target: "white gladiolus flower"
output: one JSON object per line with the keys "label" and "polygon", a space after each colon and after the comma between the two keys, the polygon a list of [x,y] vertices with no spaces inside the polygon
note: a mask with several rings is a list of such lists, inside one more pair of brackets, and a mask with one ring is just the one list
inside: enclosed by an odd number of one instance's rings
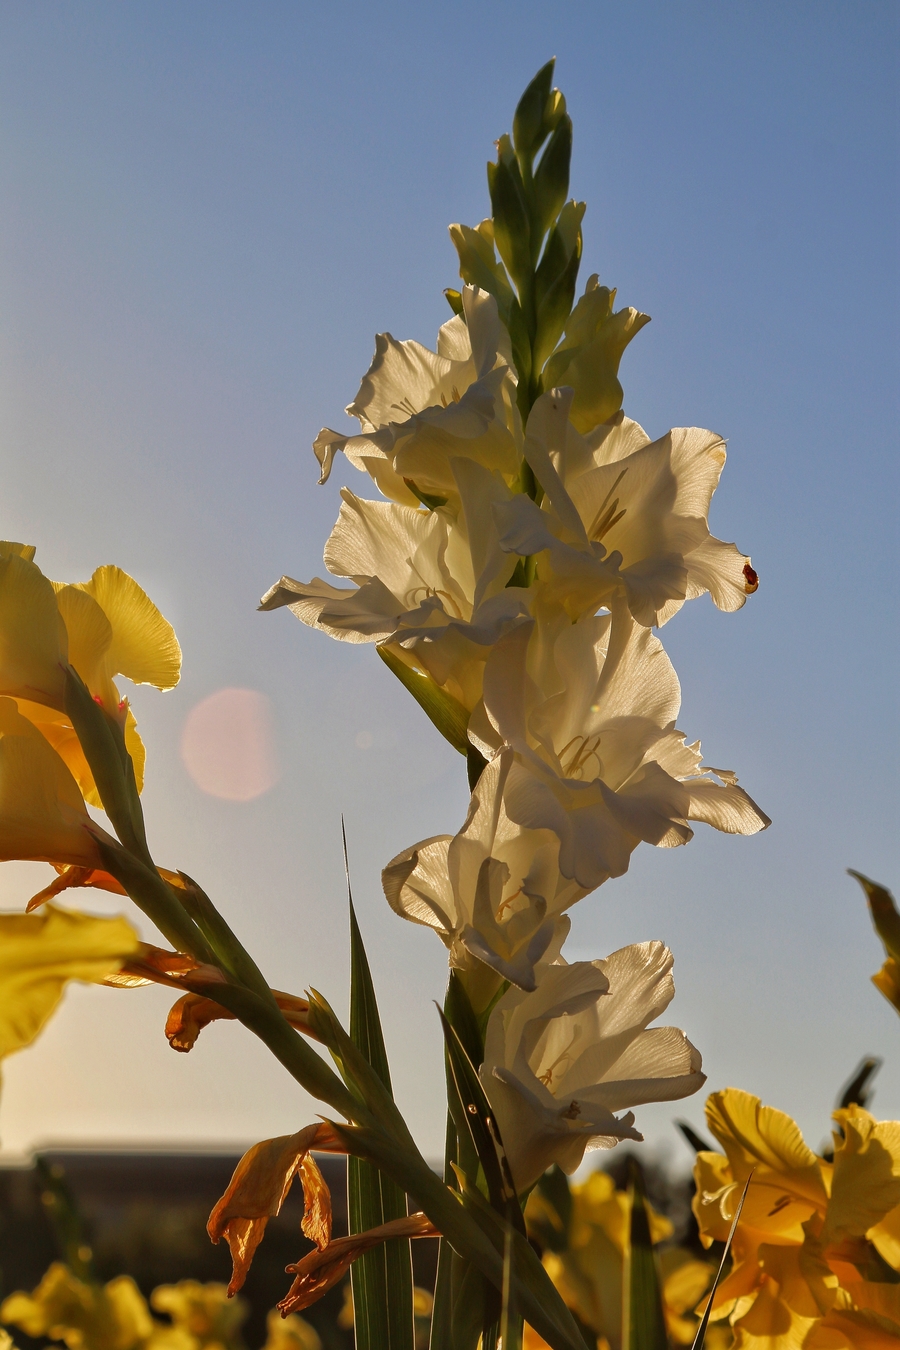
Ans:
{"label": "white gladiolus flower", "polygon": [[588,1148],[612,1148],[623,1139],[640,1140],[630,1108],[650,1102],[678,1100],[698,1090],[705,1081],[699,1053],[678,1028],[647,1028],[663,1012],[673,997],[672,954],[660,941],[627,946],[603,960],[553,965],[543,969],[537,989],[529,994],[510,987],[490,1015],[480,1078],[494,1111],[518,1192],[526,1191],[554,1162],[569,1174],[577,1168]]}
{"label": "white gladiolus flower", "polygon": [[523,452],[544,492],[541,507],[523,494],[495,507],[503,547],[523,556],[538,555],[538,572],[546,594],[563,604],[573,619],[609,604],[611,595],[623,593],[636,620],[648,626],[663,624],[688,600],[708,591],[718,608],[731,612],[741,607],[759,583],[747,556],[711,535],[707,525],[709,506],[725,461],[725,444],[719,435],[695,428],[673,430],[652,444],[643,429],[620,414],[585,437],[580,436],[569,419],[572,390],[555,389],[537,399],[528,421]]}
{"label": "white gladiolus flower", "polygon": [[340,515],[325,548],[324,559],[331,574],[353,580],[353,588],[338,587],[317,577],[305,584],[284,576],[262,599],[263,610],[287,605],[302,621],[346,642],[390,644],[405,662],[425,670],[437,684],[470,709],[480,697],[482,668],[492,646],[511,626],[528,618],[529,591],[506,585],[518,561],[500,549],[491,507],[512,495],[501,476],[470,460],[461,458],[451,461],[458,505],[431,510],[359,498],[344,488]]}
{"label": "white gladiolus flower", "polygon": [[504,790],[504,806],[511,820],[528,829],[551,829],[560,840],[559,869],[587,891],[627,870],[631,853],[641,841],[669,847],[685,843],[694,835],[688,821],[701,820],[727,833],[754,834],[771,823],[726,770],[700,770],[699,742],[689,745],[674,724],[680,705],[680,688],[674,671],[659,640],[621,608],[618,613],[585,618],[574,624],[561,614],[511,631],[497,643],[485,668],[483,701],[469,720],[469,736],[489,756],[503,742],[517,753]]}
{"label": "white gladiolus flower", "polygon": [[524,830],[509,820],[503,805],[503,794],[513,759],[511,751],[501,752],[484,770],[473,793],[466,823],[457,835],[432,837],[406,850],[388,864],[381,877],[388,902],[400,916],[434,928],[449,950],[451,967],[477,972],[480,963],[525,991],[535,989],[537,963],[555,959],[570,924],[561,914],[587,892],[560,875],[558,867],[559,841],[550,830]]}
{"label": "white gladiolus flower", "polygon": [[463,291],[464,318],[455,315],[439,332],[436,353],[413,341],[398,342],[389,334],[378,334],[373,362],[347,412],[359,420],[362,434],[346,437],[325,427],[313,445],[322,470],[321,483],[328,479],[336,452],[341,449],[354,466],[369,473],[385,496],[404,505],[443,505],[455,495],[456,481],[449,461],[461,457],[473,460],[512,479],[519,473],[521,436],[508,335],[498,315],[495,298],[469,285]]}

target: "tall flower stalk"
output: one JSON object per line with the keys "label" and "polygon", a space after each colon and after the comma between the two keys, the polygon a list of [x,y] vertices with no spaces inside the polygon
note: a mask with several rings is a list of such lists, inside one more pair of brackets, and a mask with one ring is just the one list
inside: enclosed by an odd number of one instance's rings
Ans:
{"label": "tall flower stalk", "polygon": [[[123,989],[158,982],[178,992],[165,1029],[172,1048],[188,1052],[209,1021],[236,1018],[255,1033],[297,1081],[328,1108],[323,1120],[251,1148],[210,1218],[210,1238],[229,1243],[238,1290],[268,1223],[297,1179],[307,1201],[303,1229],[314,1248],[295,1263],[282,1312],[303,1310],[352,1268],[358,1347],[412,1350],[413,1310],[408,1241],[441,1235],[431,1350],[513,1350],[527,1322],[553,1350],[580,1350],[581,1332],[527,1240],[522,1204],[549,1167],[574,1171],[587,1151],[641,1138],[634,1108],[695,1093],[704,1081],[700,1053],[680,1029],[654,1025],[673,997],[672,955],[660,941],[641,941],[593,961],[566,961],[569,909],[626,868],[640,842],[671,848],[689,842],[696,822],[748,836],[770,823],[729,770],[703,768],[699,746],[677,728],[681,689],[656,629],[705,592],[722,611],[737,611],[758,585],[748,556],[710,534],[706,517],[726,456],[721,436],[692,427],[653,440],[623,412],[619,360],[648,316],[623,308],[593,274],[576,301],[585,205],[568,198],[573,126],[549,62],[528,86],[487,170],[492,215],[477,226],[451,225],[462,281],[434,350],[380,333],[372,363],[347,410],[360,424],[353,436],[323,428],[313,446],[325,482],[339,452],[379,490],[376,501],[346,489],[324,556],[332,580],[282,578],[262,600],[343,641],[370,643],[465,762],[472,799],[458,830],[411,844],[383,867],[384,894],[396,914],[435,931],[448,950],[449,978],[443,1012],[448,1110],[444,1178],[432,1173],[395,1104],[372,980],[351,905],[351,1010],[348,1030],[320,994],[276,991],[196,881],[155,863],[142,812],[143,748],[116,676],[166,689],[177,683],[181,654],[170,627],[133,580],[112,567],[73,587],[49,582],[25,545],[0,544],[0,841],[3,857],[46,859],[58,875],[31,903],[35,909],[71,887],[96,886],[131,897],[170,945],[139,944],[131,931],[77,927],[83,952],[52,955],[52,995],[6,1043],[14,1049],[35,1035],[69,977],[94,978]],[[350,1236],[332,1239],[330,1198],[312,1152],[325,1150],[349,1155]],[[20,973],[61,924],[57,918],[22,929],[16,988],[27,998],[41,982]],[[114,833],[97,827],[86,806],[103,806]]]}
{"label": "tall flower stalk", "polygon": [[[326,482],[339,451],[379,489],[380,502],[343,489],[340,515],[324,551],[327,569],[350,586],[283,577],[262,600],[264,610],[287,606],[304,622],[342,641],[369,642],[467,762],[472,804],[459,831],[412,844],[384,867],[384,893],[395,913],[435,930],[449,952],[450,978],[444,1010],[449,1105],[444,1182],[466,1202],[490,1206],[523,1233],[520,1203],[549,1166],[575,1170],[586,1150],[640,1138],[630,1107],[692,1094],[704,1083],[699,1052],[678,1029],[651,1026],[673,996],[672,955],[661,943],[638,943],[601,960],[568,964],[563,953],[570,907],[626,868],[640,841],[669,848],[689,841],[697,820],[729,833],[752,834],[770,823],[729,771],[702,769],[699,748],[676,729],[681,690],[654,628],[668,622],[686,601],[708,592],[720,610],[736,611],[758,585],[749,557],[710,534],[706,515],[726,457],[721,436],[694,428],[675,430],[654,442],[622,412],[620,357],[649,316],[614,306],[615,294],[593,274],[576,302],[585,205],[568,198],[573,126],[549,62],[529,85],[487,171],[492,215],[477,226],[451,225],[463,287],[445,292],[454,316],[440,329],[435,351],[380,333],[371,365],[347,410],[361,429],[349,437],[324,427],[313,446]],[[446,1235],[439,1260],[432,1350],[486,1347],[518,1343],[523,1309],[502,1312],[498,1293]]]}

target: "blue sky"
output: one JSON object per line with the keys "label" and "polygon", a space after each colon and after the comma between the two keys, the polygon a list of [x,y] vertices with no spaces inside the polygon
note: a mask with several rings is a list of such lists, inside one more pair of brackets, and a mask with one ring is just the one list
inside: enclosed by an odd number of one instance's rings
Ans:
{"label": "blue sky", "polygon": [[[432,343],[457,272],[445,226],[488,213],[484,165],[528,78],[553,53],[575,125],[572,189],[586,204],[584,269],[654,318],[623,359],[624,407],[655,436],[675,425],[708,426],[729,438],[729,460],[710,518],[715,533],[753,554],[761,589],[737,616],[694,601],[662,633],[683,685],[682,729],[739,778],[775,821],[766,835],[743,841],[701,830],[685,850],[637,852],[628,875],[577,906],[569,957],[594,958],[631,941],[661,937],[674,948],[678,993],[671,1014],[702,1050],[711,1086],[740,1085],[796,1116],[814,1145],[824,1136],[834,1093],[864,1053],[885,1056],[875,1110],[900,1116],[900,1043],[896,1016],[867,981],[882,959],[849,865],[900,889],[897,840],[897,7],[892,2],[481,4],[134,3],[26,4],[0,3],[3,536],[35,543],[48,575],[73,581],[112,561],[137,576],[176,625],[185,653],[184,680],[171,695],[138,689],[134,703],[150,752],[146,804],[156,859],[199,878],[282,989],[315,985],[343,1007],[348,966],[339,813],[345,813],[358,908],[379,988],[398,1095],[426,1151],[439,1154],[442,1135],[440,1036],[431,1000],[441,997],[446,959],[436,938],[393,917],[380,894],[379,868],[406,845],[461,825],[467,800],[463,767],[369,649],[338,645],[282,614],[257,614],[257,599],[280,574],[316,575],[348,465],[319,489],[310,444],[322,424],[341,427],[379,330]],[[75,989],[38,1044],[5,1067],[0,1136],[11,1153],[42,1141],[239,1143],[299,1128],[315,1109],[241,1028],[213,1026],[189,1057],[171,1054],[162,1037],[165,992]],[[200,699],[234,685],[270,699],[282,778],[251,803],[219,801],[196,788],[178,757],[183,722]],[[0,904],[14,909],[44,881],[45,867],[6,863],[0,871]],[[687,1163],[664,1106],[641,1112],[648,1139]],[[98,913],[117,908],[100,894],[84,897]],[[679,1111],[700,1125],[701,1096]]]}

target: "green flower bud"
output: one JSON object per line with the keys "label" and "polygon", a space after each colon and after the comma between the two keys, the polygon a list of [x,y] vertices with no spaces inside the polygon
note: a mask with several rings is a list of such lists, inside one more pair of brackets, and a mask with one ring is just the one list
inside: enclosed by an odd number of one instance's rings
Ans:
{"label": "green flower bud", "polygon": [[513,122],[513,137],[516,153],[523,168],[530,165],[539,147],[553,128],[548,125],[548,114],[552,117],[556,104],[554,97],[559,91],[550,91],[555,65],[555,58],[551,58],[538,72],[529,84],[520,99],[515,112]]}

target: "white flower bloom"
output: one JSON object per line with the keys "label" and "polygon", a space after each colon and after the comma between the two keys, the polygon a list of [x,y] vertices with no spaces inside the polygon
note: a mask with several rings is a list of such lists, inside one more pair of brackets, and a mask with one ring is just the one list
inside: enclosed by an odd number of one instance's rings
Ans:
{"label": "white flower bloom", "polygon": [[422,841],[394,858],[382,872],[383,889],[391,907],[403,917],[434,928],[449,950],[451,967],[476,972],[480,963],[523,990],[535,989],[537,963],[555,959],[570,924],[560,915],[587,892],[560,875],[558,867],[559,841],[550,830],[525,830],[511,822],[503,806],[503,794],[514,755],[502,751],[483,772],[474,791],[465,825],[456,836],[440,836]]}
{"label": "white flower bloom", "polygon": [[439,332],[436,353],[413,341],[398,342],[389,334],[378,334],[373,362],[347,412],[359,420],[362,434],[346,437],[325,427],[313,445],[322,470],[321,483],[328,479],[336,452],[342,450],[354,466],[369,473],[385,496],[404,505],[443,504],[455,494],[456,482],[449,461],[463,456],[513,479],[521,467],[516,436],[519,426],[508,336],[498,314],[495,298],[469,285],[463,291],[464,318],[455,315]]}
{"label": "white flower bloom", "polygon": [[530,593],[522,588],[506,586],[517,560],[500,549],[491,507],[512,494],[501,476],[468,459],[454,459],[451,464],[458,504],[455,512],[446,506],[432,510],[359,498],[344,488],[339,518],[325,547],[324,560],[331,574],[352,579],[353,588],[338,587],[317,577],[305,584],[284,576],[262,599],[263,610],[287,605],[302,621],[344,641],[390,644],[406,663],[424,669],[439,686],[470,709],[481,696],[481,674],[492,644],[511,626],[528,618]]}
{"label": "white flower bloom", "polygon": [[700,770],[699,742],[689,746],[674,724],[681,702],[677,677],[659,640],[620,607],[615,619],[609,614],[585,618],[574,624],[563,614],[509,632],[496,644],[484,671],[483,702],[471,716],[468,734],[488,756],[503,742],[517,752],[503,795],[509,819],[528,829],[551,829],[560,840],[560,871],[588,891],[627,870],[631,853],[642,840],[662,847],[683,844],[693,836],[688,820],[701,820],[727,833],[753,834],[770,823],[729,771]]}
{"label": "white flower bloom", "polygon": [[526,993],[510,987],[490,1015],[480,1076],[496,1118],[518,1192],[526,1191],[554,1162],[569,1174],[578,1167],[587,1148],[612,1148],[623,1139],[640,1140],[630,1108],[650,1102],[678,1100],[698,1090],[705,1081],[699,1053],[678,1028],[647,1028],[663,1012],[673,997],[672,954],[660,941],[627,946],[603,960],[553,965],[543,970],[536,992]]}
{"label": "white flower bloom", "polygon": [[707,524],[709,506],[725,461],[725,444],[719,435],[695,428],[675,429],[651,443],[644,430],[621,414],[582,438],[569,421],[572,390],[556,389],[539,397],[528,420],[524,453],[545,495],[540,508],[524,494],[496,506],[503,547],[523,556],[539,555],[538,571],[547,592],[565,606],[573,619],[595,611],[617,592],[624,593],[635,619],[648,626],[663,624],[688,600],[708,591],[720,610],[738,610],[758,584],[748,557],[710,534]]}

